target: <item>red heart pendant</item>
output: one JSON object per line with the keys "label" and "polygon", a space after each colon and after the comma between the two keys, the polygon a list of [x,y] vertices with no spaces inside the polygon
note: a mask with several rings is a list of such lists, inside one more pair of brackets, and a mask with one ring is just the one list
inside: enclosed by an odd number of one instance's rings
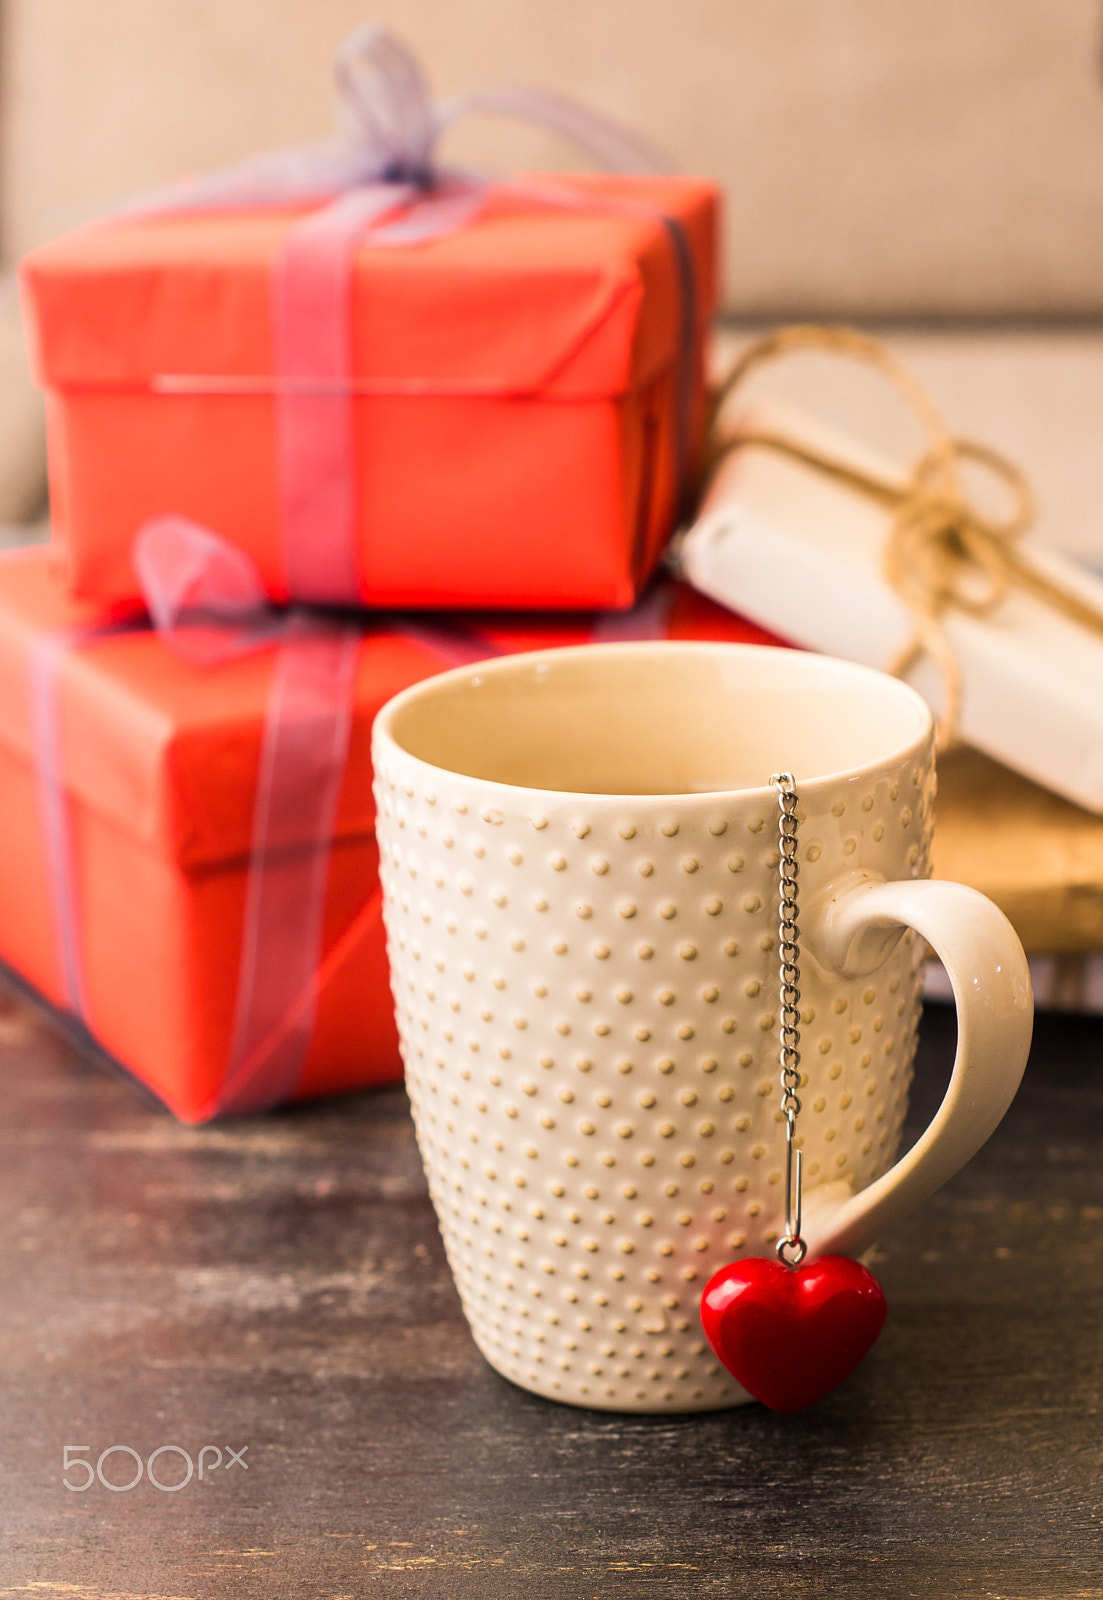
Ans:
{"label": "red heart pendant", "polygon": [[750,1394],[778,1412],[793,1413],[812,1404],[834,1389],[867,1354],[880,1333],[887,1312],[883,1292],[875,1277],[858,1261],[832,1254],[795,1269],[775,1259],[750,1258],[728,1264],[715,1273],[704,1290],[700,1315],[705,1335],[718,1359]]}

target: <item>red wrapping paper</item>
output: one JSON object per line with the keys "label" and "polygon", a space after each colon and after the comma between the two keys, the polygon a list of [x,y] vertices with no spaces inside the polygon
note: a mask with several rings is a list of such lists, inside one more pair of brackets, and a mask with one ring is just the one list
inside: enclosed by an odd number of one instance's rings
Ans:
{"label": "red wrapping paper", "polygon": [[[578,210],[491,187],[483,210],[457,231],[399,248],[359,247],[353,266],[351,352],[354,552],[353,597],[370,606],[580,609],[631,606],[674,525],[679,503],[678,409],[687,399],[691,458],[705,418],[703,345],[716,293],[716,190],[702,179],[575,174],[555,181],[556,189],[579,195]],[[273,270],[303,210],[287,208],[130,219],[80,231],[37,250],[23,264],[23,282],[35,368],[47,392],[51,485],[59,557],[74,594],[112,603],[137,597],[130,543],[147,518],[176,513],[210,527],[251,554],[272,597],[289,598],[292,555],[281,543],[280,458],[271,295]],[[696,288],[689,321],[670,221],[688,246]],[[689,338],[690,394],[681,392]]]}

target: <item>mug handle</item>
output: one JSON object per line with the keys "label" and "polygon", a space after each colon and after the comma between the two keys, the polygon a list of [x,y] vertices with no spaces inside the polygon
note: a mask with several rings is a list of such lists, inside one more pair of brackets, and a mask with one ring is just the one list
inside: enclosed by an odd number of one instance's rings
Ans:
{"label": "mug handle", "polygon": [[857,1194],[840,1195],[841,1184],[829,1184],[807,1192],[803,1231],[810,1257],[835,1252],[856,1257],[949,1179],[979,1150],[1002,1119],[1021,1081],[1032,1037],[1033,1001],[1026,956],[1007,916],[980,893],[963,885],[937,880],[889,881],[857,873],[853,879],[831,886],[810,909],[805,948],[823,968],[852,977],[874,972],[907,927],[915,929],[933,948],[946,969],[956,1001],[958,1040],[952,1075],[940,1108],[920,1139],[890,1170]]}

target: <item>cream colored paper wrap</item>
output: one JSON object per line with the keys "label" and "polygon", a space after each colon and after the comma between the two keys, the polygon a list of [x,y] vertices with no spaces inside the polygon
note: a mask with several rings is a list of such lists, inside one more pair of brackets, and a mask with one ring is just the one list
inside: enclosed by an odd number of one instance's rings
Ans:
{"label": "cream colored paper wrap", "polygon": [[[793,459],[764,447],[750,446],[734,451],[721,463],[697,521],[684,538],[680,556],[685,577],[699,590],[798,645],[884,669],[905,649],[914,632],[908,611],[887,584],[882,573],[882,552],[888,527],[888,512],[871,498]],[[1093,811],[1103,813],[1103,636],[1060,615],[1031,593],[1016,588],[986,616],[949,608],[943,617],[945,633],[961,668],[962,696],[960,738],[1037,783]],[[758,405],[748,421],[757,429],[782,431],[877,475],[892,477],[891,465],[786,405]],[[1035,567],[1103,612],[1103,582],[1062,557],[1033,549],[1030,558]],[[941,699],[940,676],[930,659],[921,659],[908,678],[937,710]]]}

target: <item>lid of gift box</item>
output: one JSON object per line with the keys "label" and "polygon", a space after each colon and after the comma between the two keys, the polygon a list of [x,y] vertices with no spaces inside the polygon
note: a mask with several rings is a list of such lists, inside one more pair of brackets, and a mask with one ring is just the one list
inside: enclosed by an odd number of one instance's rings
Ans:
{"label": "lid of gift box", "polygon": [[[698,332],[715,303],[716,189],[705,180],[654,176],[574,175],[553,180],[559,193],[569,183],[585,201],[580,210],[523,197],[513,189],[493,188],[473,221],[452,234],[404,247],[359,247],[354,268],[353,369],[357,387],[371,393],[553,395],[566,400],[625,392],[675,360],[682,335],[680,280],[666,217],[683,226],[696,265]],[[273,263],[301,211],[269,209],[118,220],[80,230],[35,251],[22,264],[38,376],[48,386],[195,388],[270,389],[274,361],[270,296]]]}
{"label": "lid of gift box", "polygon": [[[133,612],[106,619],[102,610],[68,599],[54,577],[50,551],[40,548],[0,556],[0,742],[24,764],[34,765],[34,658],[44,641],[63,641],[54,678],[63,793],[189,870],[244,860],[249,850],[264,717],[272,681],[276,650],[268,647],[209,668],[182,660]],[[392,622],[387,632],[366,631],[360,651],[349,757],[334,830],[336,840],[364,837],[374,829],[370,755],[370,725],[382,704],[400,689],[445,668],[497,654],[583,643],[598,637],[664,637],[776,643],[772,637],[681,584],[671,583],[657,604],[648,596],[636,613],[619,613],[596,624],[591,618],[464,617],[451,626]]]}

